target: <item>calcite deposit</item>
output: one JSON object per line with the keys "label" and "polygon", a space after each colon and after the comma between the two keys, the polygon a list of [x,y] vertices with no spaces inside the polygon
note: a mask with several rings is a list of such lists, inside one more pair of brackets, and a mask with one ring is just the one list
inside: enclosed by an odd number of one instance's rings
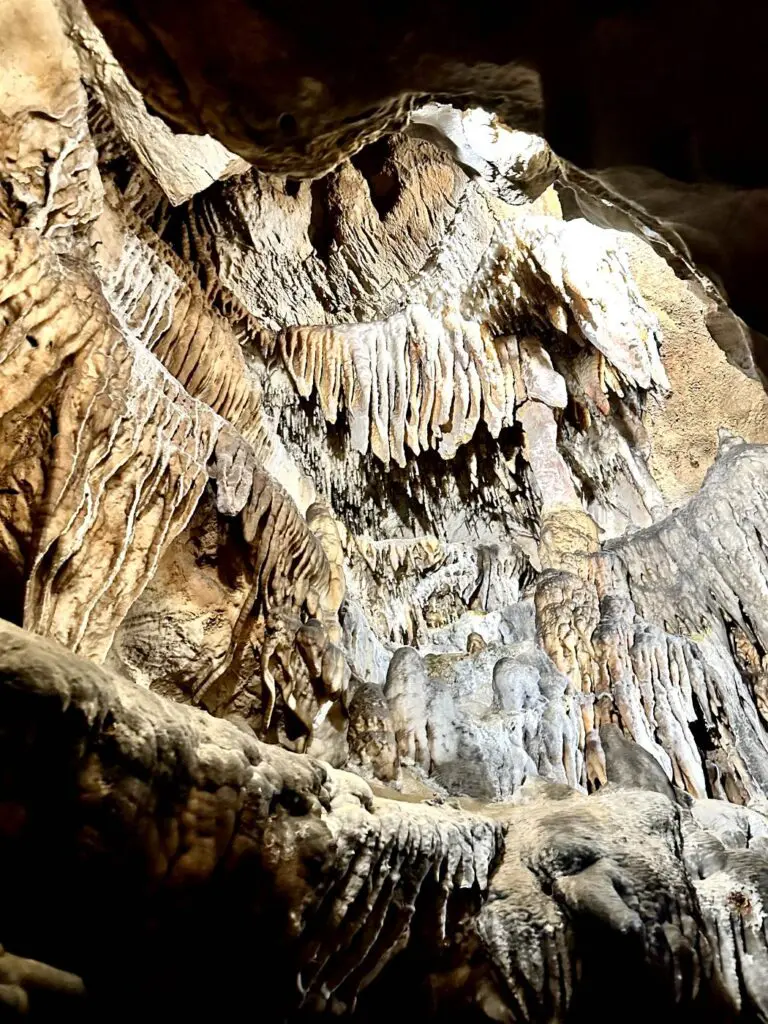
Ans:
{"label": "calcite deposit", "polygon": [[[704,123],[686,121],[701,167],[663,159],[644,119],[628,141],[609,102],[586,94],[562,40],[594,62],[591,90],[602,83],[612,30],[620,52],[638,29],[630,11],[606,19],[556,8],[547,51],[536,14],[466,10],[459,39],[450,3],[408,11],[232,1],[0,0],[0,863],[5,881],[0,928],[0,1012],[46,1020],[226,1019],[387,1021],[608,1022],[629,1005],[640,1015],[699,1022],[768,1019],[768,399],[762,389],[761,309],[749,280],[734,288],[744,251],[708,254],[707,233],[723,231],[736,183],[759,208],[760,151],[753,180],[714,159]],[[564,128],[560,76],[589,117]],[[653,174],[683,171],[701,190],[652,186]]]}

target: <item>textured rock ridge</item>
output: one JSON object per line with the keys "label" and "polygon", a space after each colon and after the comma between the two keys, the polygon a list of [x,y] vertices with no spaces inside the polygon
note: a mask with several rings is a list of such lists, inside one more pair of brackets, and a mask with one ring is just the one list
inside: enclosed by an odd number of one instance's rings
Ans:
{"label": "textured rock ridge", "polygon": [[[117,624],[150,578],[165,547],[186,524],[207,480],[206,468],[221,424],[209,408],[200,407],[145,351],[118,332],[95,281],[68,273],[65,265],[36,234],[21,230],[3,240],[3,333],[4,435],[10,442],[5,463],[5,530],[16,543],[9,553],[26,582],[23,603],[24,625],[98,658],[105,655]],[[101,567],[94,573],[84,569],[95,562]]]}
{"label": "textured rock ridge", "polygon": [[[623,761],[625,777],[591,798],[554,785],[526,786],[515,804],[488,808],[485,815],[376,797],[362,779],[258,741],[235,726],[145,692],[49,642],[5,625],[1,657],[3,860],[15,870],[15,885],[4,914],[4,930],[20,949],[44,928],[51,959],[80,971],[96,1008],[126,1017],[151,993],[156,1006],[243,1008],[246,996],[237,983],[222,990],[215,966],[250,964],[252,978],[265,979],[265,1018],[354,1010],[377,1017],[389,1011],[393,981],[403,994],[440,1012],[482,1012],[506,1019],[562,1019],[594,995],[607,963],[624,962],[624,976],[641,981],[641,1004],[730,1020],[766,1012],[763,925],[767,823],[759,813],[704,799],[685,807],[631,779],[632,761]],[[202,979],[195,951],[200,926],[216,930],[217,941]],[[104,886],[113,890],[113,911],[95,936],[87,917],[102,902]],[[117,1005],[113,986],[128,975],[134,982]],[[413,967],[427,971],[427,990],[413,985]],[[66,829],[50,829],[52,819],[68,822]]]}
{"label": "textured rock ridge", "polygon": [[[90,852],[70,884],[80,891],[58,892],[57,905],[95,905],[100,887],[121,874],[119,911],[104,921],[120,951],[133,963],[99,964],[117,981],[125,969],[138,971],[149,991],[160,979],[147,944],[169,945],[170,970],[195,971],[185,930],[198,912],[208,921],[217,901],[228,908],[218,926],[239,918],[252,938],[237,953],[237,962],[262,962],[265,984],[272,964],[287,984],[275,994],[274,1011],[331,999],[353,1001],[357,986],[380,969],[405,941],[422,890],[436,889],[427,909],[437,945],[485,889],[500,847],[500,827],[468,814],[376,800],[365,782],[307,757],[288,754],[200,711],[178,707],[8,626],[3,627],[3,775],[15,763],[15,780],[3,792],[4,808],[13,801],[26,823],[14,834],[3,834],[4,861],[18,863],[35,847],[35,831],[44,826],[45,771],[29,772],[42,747],[52,741],[63,756],[56,795],[67,802],[56,813],[76,815],[70,832],[52,837],[62,866],[76,857],[81,839]],[[82,970],[104,958],[104,940],[77,926],[68,936],[63,918],[60,939],[71,943],[66,958]],[[147,922],[141,915],[155,905],[159,935],[146,935],[133,952],[119,934],[138,936]],[[65,876],[57,869],[36,899],[35,913],[42,913]],[[228,950],[219,949],[215,959],[226,962],[245,936],[219,933]],[[281,948],[270,951],[263,929],[272,928]],[[22,738],[36,722],[41,747]],[[41,925],[21,919],[18,927],[29,930]],[[215,994],[206,986],[201,994],[207,1004]],[[368,898],[357,899],[363,885]]]}

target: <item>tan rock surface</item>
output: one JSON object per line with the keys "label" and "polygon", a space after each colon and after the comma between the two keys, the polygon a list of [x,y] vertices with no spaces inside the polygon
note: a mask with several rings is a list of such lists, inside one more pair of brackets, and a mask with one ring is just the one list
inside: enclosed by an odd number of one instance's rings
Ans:
{"label": "tan rock surface", "polygon": [[670,507],[677,507],[696,492],[717,455],[717,430],[723,426],[751,442],[768,443],[768,397],[759,381],[751,379],[727,361],[707,330],[704,306],[688,286],[676,278],[672,270],[635,236],[624,235],[622,242],[629,254],[633,275],[644,297],[659,319],[663,335],[662,356],[672,392],[666,402],[657,406],[652,403],[646,420],[653,446],[650,467]]}

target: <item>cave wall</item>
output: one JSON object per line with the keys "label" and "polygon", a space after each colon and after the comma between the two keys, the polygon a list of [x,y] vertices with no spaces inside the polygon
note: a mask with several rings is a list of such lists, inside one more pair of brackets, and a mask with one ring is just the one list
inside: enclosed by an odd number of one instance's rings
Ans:
{"label": "cave wall", "polygon": [[[150,112],[79,2],[1,3],[0,148],[0,558],[2,589],[0,859],[19,880],[5,923],[14,952],[64,968],[66,977],[0,954],[0,1002],[22,1006],[39,978],[79,999],[82,977],[102,1008],[125,976],[140,976],[130,1013],[156,984],[170,1004],[190,982],[189,920],[225,936],[216,964],[260,962],[259,977],[275,975],[267,1017],[344,1013],[371,1020],[391,1014],[388,980],[401,983],[424,1013],[497,1020],[581,1019],[599,989],[601,960],[626,961],[649,1006],[679,1005],[694,1016],[754,1018],[764,1012],[762,901],[765,888],[768,569],[766,398],[757,381],[734,376],[708,333],[724,302],[658,223],[646,244],[573,215],[574,189],[587,209],[600,193],[538,138],[481,109],[408,99],[361,129],[342,163],[335,135],[295,164],[251,167],[212,138],[175,132],[157,116],[197,129],[168,99],[167,82],[142,80]],[[99,885],[128,864],[131,881],[109,927],[121,954],[109,965],[85,925],[68,937],[50,924],[97,906]],[[46,841],[62,865],[24,912]],[[641,226],[649,215],[618,204],[605,223]],[[149,966],[164,943],[175,949],[166,978]],[[230,934],[245,924],[252,938],[236,950]],[[55,807],[55,827],[45,840],[45,807]],[[233,985],[224,1002],[236,1008],[243,986]]]}
{"label": "cave wall", "polygon": [[[208,140],[174,135],[146,110],[80,4],[54,8],[41,1],[26,14],[50,37],[51,53],[42,65],[25,32],[9,33],[10,54],[27,76],[8,100],[8,137],[24,153],[11,163],[6,224],[6,473],[3,557],[10,570],[5,615],[168,696],[241,719],[265,738],[321,754],[336,764],[369,758],[367,733],[396,736],[397,699],[387,695],[389,661],[400,643],[413,643],[436,661],[431,676],[443,680],[440,657],[469,659],[471,681],[437,687],[417,672],[413,713],[442,722],[419,765],[443,790],[509,796],[531,770],[586,789],[603,774],[596,729],[616,719],[696,796],[712,791],[692,732],[708,713],[683,690],[680,729],[692,763],[675,770],[677,732],[658,721],[652,705],[636,712],[592,702],[598,671],[586,683],[568,662],[585,658],[602,613],[579,627],[588,649],[562,658],[543,615],[555,571],[589,581],[593,557],[609,539],[660,523],[679,499],[664,461],[669,384],[660,316],[678,333],[707,309],[646,249],[578,219],[564,220],[555,190],[559,165],[545,143],[499,124],[491,115],[434,104],[423,107],[406,132],[379,139],[323,178],[301,182],[238,167]],[[488,688],[496,665],[541,642],[562,676],[539,664],[539,696],[517,680],[508,699]],[[692,423],[695,395],[685,379],[675,398],[697,448],[708,450],[718,405],[711,402],[709,421]],[[764,397],[748,391],[749,416],[736,414],[730,391],[721,400],[756,441],[762,440]],[[664,603],[635,617],[671,637],[698,627],[667,621]],[[499,762],[493,780],[465,781],[468,764],[487,748]],[[742,802],[763,793],[753,765],[729,788]],[[721,635],[717,654],[735,679],[739,671],[730,633]],[[33,181],[53,159],[48,189],[20,188],[20,165]],[[390,753],[386,775],[401,782],[399,759]],[[412,761],[412,740],[397,740]]]}

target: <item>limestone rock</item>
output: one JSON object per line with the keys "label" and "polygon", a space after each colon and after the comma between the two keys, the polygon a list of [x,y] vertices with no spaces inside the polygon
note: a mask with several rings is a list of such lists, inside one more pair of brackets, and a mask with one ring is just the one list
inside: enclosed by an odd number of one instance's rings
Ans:
{"label": "limestone rock", "polygon": [[[604,966],[623,964],[623,978],[636,976],[641,1007],[745,1017],[765,1013],[760,908],[765,895],[764,821],[751,811],[755,831],[738,827],[735,815],[713,816],[710,801],[683,808],[661,793],[607,786],[593,798],[553,784],[525,785],[515,802],[488,808],[485,816],[411,800],[377,799],[363,780],[261,742],[231,724],[149,694],[48,642],[6,624],[0,660],[0,701],[5,739],[2,749],[3,862],[14,866],[14,884],[6,897],[3,927],[10,942],[44,927],[51,956],[80,966],[96,1008],[130,1015],[151,994],[156,1006],[239,1009],[252,991],[254,977],[264,984],[268,1020],[290,1012],[309,1019],[324,1011],[345,1012],[391,1012],[394,990],[421,1006],[425,978],[433,1012],[468,1012],[479,1005],[509,1014],[523,1008],[528,1019],[562,1018],[605,985]],[[195,923],[218,930],[209,965],[251,965],[251,974],[236,973],[223,993],[214,969],[200,974]],[[113,912],[94,935],[88,913],[102,903],[105,884],[113,890]],[[77,978],[25,962],[61,990],[80,991]],[[47,835],[46,872],[38,872],[41,835]],[[50,830],[52,813],[78,826]],[[405,980],[418,963],[417,982]],[[123,1003],[115,1008],[114,985]]]}
{"label": "limestone rock", "polygon": [[248,167],[246,161],[227,151],[216,139],[206,136],[175,134],[164,121],[148,112],[141,94],[132,86],[98,30],[91,20],[80,0],[61,0],[60,7],[63,25],[73,42],[87,82],[115,120],[122,136],[174,205],[178,205],[209,186],[214,181],[245,172]]}
{"label": "limestone rock", "polygon": [[415,649],[404,647],[395,652],[389,664],[384,692],[391,713],[399,754],[426,769],[429,769],[430,759],[427,735],[427,676],[421,659]]}
{"label": "limestone rock", "polygon": [[[631,5],[620,5],[607,21],[587,9],[516,9],[501,16],[488,0],[463,13],[461,31],[450,3],[421,4],[407,13],[383,8],[372,14],[345,2],[321,19],[305,4],[287,14],[238,0],[216,14],[201,3],[180,27],[174,2],[159,11],[147,0],[135,7],[120,0],[89,0],[89,9],[140,88],[176,127],[210,133],[269,172],[316,177],[386,132],[403,128],[418,97],[436,96],[493,109],[510,128],[544,132],[554,151],[570,162],[620,181],[621,194],[593,174],[580,176],[577,192],[587,196],[589,213],[599,220],[617,208],[639,234],[656,239],[685,276],[695,279],[712,300],[711,327],[723,346],[741,366],[762,367],[767,314],[760,293],[761,274],[749,269],[764,266],[765,187],[768,152],[761,136],[762,108],[757,101],[764,14],[744,3],[735,9],[717,1],[703,10],[689,0],[638,18]],[[706,273],[721,279],[755,334],[730,312]],[[310,50],[314,54],[311,88],[303,61]],[[270,56],[278,46],[285,57],[278,73]],[[252,36],[267,40],[257,55],[249,42]],[[716,64],[724,70],[714,80],[708,70]],[[157,39],[174,40],[163,50]]]}
{"label": "limestone rock", "polygon": [[[260,743],[232,725],[147,692],[6,623],[3,632],[0,698],[5,737],[2,749],[4,823],[18,810],[30,827],[2,830],[2,863],[26,864],[26,879],[15,878],[16,898],[6,904],[4,924],[9,940],[31,926],[42,928],[54,906],[61,912],[58,932],[49,947],[91,976],[106,999],[111,984],[132,973],[138,985],[126,999],[134,1007],[152,990],[159,1006],[181,994],[151,953],[153,928],[188,985],[200,968],[189,955],[198,939],[192,923],[224,926],[228,917],[250,923],[247,940],[225,928],[215,962],[251,962],[272,984],[268,1014],[335,1004],[351,1006],[361,985],[407,942],[411,922],[424,900],[438,946],[458,925],[464,904],[470,907],[485,890],[502,843],[499,827],[469,814],[374,799],[365,782],[307,756],[293,755]],[[61,868],[48,874],[41,889],[26,887],[35,876],[35,836],[55,805],[61,815],[76,813],[78,828],[52,832],[47,852]],[[89,924],[90,912],[70,919],[67,907],[96,908],[112,878],[116,900],[97,938]],[[219,986],[213,976],[182,998],[187,1006],[213,1006]],[[53,791],[30,766],[45,749],[56,781]],[[64,864],[84,853],[78,870],[66,878]],[[342,939],[367,933],[374,941],[348,946]],[[275,979],[300,975],[302,986],[277,985]],[[21,739],[35,721],[39,729],[35,744]],[[224,1003],[234,1008],[243,995],[230,989]],[[158,914],[153,924],[143,914],[154,904]],[[433,898],[432,877],[440,878],[438,898]]]}
{"label": "limestone rock", "polygon": [[396,781],[399,775],[399,755],[392,715],[386,698],[382,689],[374,684],[361,683],[354,691],[349,707],[349,742],[350,762],[377,779],[386,782]]}
{"label": "limestone rock", "polygon": [[[624,53],[636,21],[618,11],[592,25],[583,11],[537,11],[429,8],[389,9],[334,4],[285,12],[234,0],[224,5],[108,0],[7,0],[0,16],[0,522],[0,858],[3,892],[0,1004],[44,1015],[38,981],[57,1020],[66,997],[87,994],[94,1019],[260,1015],[267,1021],[425,1019],[526,1021],[611,1020],[629,993],[642,1016],[751,1021],[768,1015],[764,927],[768,790],[768,460],[765,395],[749,415],[717,416],[733,397],[727,376],[679,370],[700,358],[703,326],[732,329],[730,356],[755,372],[755,356],[721,292],[750,261],[722,245],[703,274],[710,227],[730,206],[710,183],[696,194],[700,234],[676,207],[690,191],[646,188],[602,161],[634,152],[612,90],[602,89],[625,149],[600,132],[579,171],[530,132],[542,126],[566,157],[598,98],[579,75],[601,77],[610,52]],[[745,427],[746,438],[721,430],[718,455],[698,493],[672,490],[658,451],[670,381],[694,456],[715,450],[715,426]],[[645,162],[660,150],[646,123],[670,128],[666,105],[638,126]],[[628,245],[617,225],[644,236],[673,269],[648,275],[649,246]],[[715,180],[705,132],[681,137]],[[174,132],[209,130],[259,164],[248,168],[213,139]],[[685,387],[705,380],[713,398],[708,414]],[[749,280],[733,301],[743,310],[756,293]],[[558,73],[567,84],[571,116],[563,118]],[[695,37],[709,10],[685,18]],[[698,287],[685,300],[674,272]]]}

